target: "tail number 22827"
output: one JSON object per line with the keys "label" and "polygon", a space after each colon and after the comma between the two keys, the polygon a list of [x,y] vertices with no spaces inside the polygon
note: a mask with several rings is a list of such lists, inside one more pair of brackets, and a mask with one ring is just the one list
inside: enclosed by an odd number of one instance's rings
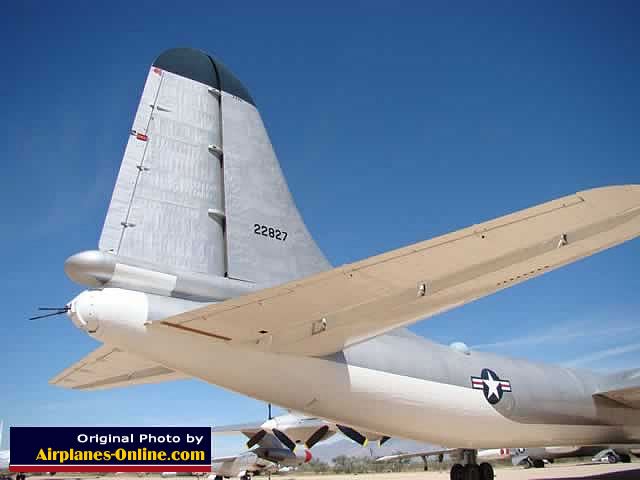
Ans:
{"label": "tail number 22827", "polygon": [[288,235],[286,231],[283,231],[274,227],[259,224],[255,223],[254,226],[254,234],[275,239],[278,240],[285,241]]}

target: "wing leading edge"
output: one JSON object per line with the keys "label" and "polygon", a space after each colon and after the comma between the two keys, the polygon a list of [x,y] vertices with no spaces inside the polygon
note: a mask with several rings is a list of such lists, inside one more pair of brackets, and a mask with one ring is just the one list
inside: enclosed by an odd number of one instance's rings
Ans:
{"label": "wing leading edge", "polygon": [[220,426],[212,427],[211,429],[212,435],[220,435],[241,434],[245,434],[246,436],[250,436],[256,433],[262,429],[262,425],[264,422],[257,421],[255,422],[250,422],[239,424],[235,424]]}

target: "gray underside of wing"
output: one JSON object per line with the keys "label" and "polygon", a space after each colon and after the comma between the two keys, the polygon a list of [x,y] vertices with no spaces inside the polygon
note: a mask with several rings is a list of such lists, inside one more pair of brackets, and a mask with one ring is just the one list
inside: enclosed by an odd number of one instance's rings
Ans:
{"label": "gray underside of wing", "polygon": [[455,448],[451,449],[447,449],[435,450],[419,452],[403,454],[390,455],[381,457],[375,460],[380,462],[391,461],[421,457],[427,458],[430,457],[442,455],[450,455],[456,453],[460,451],[460,449]]}

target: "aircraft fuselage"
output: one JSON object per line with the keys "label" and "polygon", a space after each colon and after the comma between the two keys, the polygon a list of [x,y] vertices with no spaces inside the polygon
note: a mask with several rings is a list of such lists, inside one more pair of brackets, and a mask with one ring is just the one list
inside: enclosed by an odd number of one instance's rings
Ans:
{"label": "aircraft fuselage", "polygon": [[598,390],[599,377],[595,374],[559,367],[542,365],[480,352],[463,353],[402,331],[380,336],[326,357],[310,357],[273,353],[254,345],[240,346],[195,333],[162,326],[159,321],[167,317],[166,304],[173,303],[170,314],[190,308],[185,301],[125,289],[110,288],[85,292],[73,301],[70,315],[75,324],[97,339],[191,376],[236,392],[353,427],[381,434],[467,448],[489,448],[512,444],[524,447],[548,445],[580,445],[640,442],[640,420],[635,411],[609,399],[591,396]]}

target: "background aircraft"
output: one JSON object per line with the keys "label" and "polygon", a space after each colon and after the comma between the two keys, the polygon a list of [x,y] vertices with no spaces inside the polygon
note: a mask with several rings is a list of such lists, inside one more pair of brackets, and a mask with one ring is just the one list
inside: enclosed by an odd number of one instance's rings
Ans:
{"label": "background aircraft", "polygon": [[[447,448],[443,449],[437,449],[420,452],[388,455],[377,458],[376,462],[389,462],[403,459],[422,458],[424,465],[424,471],[428,470],[428,466],[427,459],[431,457],[436,457],[439,462],[443,462],[446,456],[455,461],[460,461],[464,459],[465,449],[455,448]],[[477,461],[486,462],[508,459],[512,457],[511,449],[501,449],[480,449],[477,453]]]}
{"label": "background aircraft", "polygon": [[522,465],[526,467],[533,467],[540,468],[544,467],[544,462],[562,458],[585,457],[593,457],[594,462],[602,459],[609,463],[615,463],[620,462],[627,463],[631,462],[631,454],[635,455],[640,451],[637,445],[593,445],[591,446],[556,446],[532,448],[520,448],[510,449],[512,457],[512,461],[514,465]]}
{"label": "background aircraft", "polygon": [[[270,433],[266,433],[253,441],[249,447],[259,446],[251,450],[235,455],[211,458],[212,474],[208,477],[212,480],[220,480],[224,477],[239,477],[245,480],[249,480],[252,475],[263,473],[273,473],[278,471],[280,467],[295,467],[310,461],[312,457],[311,453],[305,449],[292,450],[284,446],[277,437]],[[212,433],[236,433],[243,430],[219,431],[212,429]],[[175,472],[164,472],[164,476],[170,476]]]}
{"label": "background aircraft", "polygon": [[[10,478],[12,476],[8,473],[10,465],[10,449],[6,449],[4,450],[0,450],[0,478],[6,476]],[[23,472],[18,472],[15,477],[15,480],[26,480],[26,474]],[[3,421],[0,421],[0,444],[2,443]],[[50,476],[56,475],[57,472],[48,472]]]}
{"label": "background aircraft", "polygon": [[[238,455],[214,458],[212,462],[212,474],[215,480],[221,480],[221,477],[234,477],[239,476],[246,480],[249,476],[260,472],[273,473],[282,467],[295,467],[311,461],[312,454],[305,448],[296,448],[296,439],[313,429],[318,430],[317,419],[304,418],[290,414],[286,414],[275,417],[271,416],[271,404],[268,405],[268,421],[216,427],[212,427],[212,435],[217,435],[241,433],[248,437],[247,448],[254,448]],[[313,436],[313,431],[308,434]]]}
{"label": "background aircraft", "polygon": [[362,446],[366,446],[368,441],[373,440],[378,441],[382,446],[390,437],[364,431],[360,432],[348,426],[336,424],[320,418],[307,416],[296,412],[291,412],[273,417],[271,415],[271,405],[269,405],[269,412],[268,419],[263,422],[253,422],[215,427],[211,428],[214,435],[239,433],[243,434],[249,438],[246,445],[250,448],[260,441],[268,434],[272,434],[285,446],[293,451],[297,445],[302,445],[310,450],[314,445],[331,437],[337,432],[341,433]]}
{"label": "background aircraft", "polygon": [[[5,472],[8,472],[10,464],[10,448],[5,450],[0,450],[0,473],[4,475]],[[2,443],[3,425],[3,421],[0,421],[0,444]],[[20,473],[16,475],[16,480],[23,480],[27,477],[24,474]]]}
{"label": "background aircraft", "polygon": [[[559,446],[528,448],[513,448],[483,449],[478,451],[477,457],[479,461],[489,462],[490,461],[510,459],[514,465],[521,465],[527,468],[543,468],[546,461],[551,461],[562,458],[593,457],[594,461],[602,460],[611,463],[621,462],[626,463],[631,462],[630,454],[639,452],[638,446],[632,445],[602,446],[595,445],[591,446]],[[377,459],[380,463],[402,459],[421,458],[427,469],[427,458],[437,457],[441,463],[446,455],[455,460],[460,459],[465,449],[454,449],[431,450],[420,452],[383,456]]]}
{"label": "background aircraft", "polygon": [[212,473],[208,478],[212,480],[222,480],[223,477],[238,477],[244,480],[249,480],[251,476],[260,473],[270,471],[272,472],[277,470],[277,464],[262,458],[252,451],[248,451],[235,456],[220,457],[212,459]]}
{"label": "background aircraft", "polygon": [[55,313],[67,313],[77,327],[106,344],[54,378],[51,383],[76,389],[97,389],[193,377],[365,432],[464,446],[461,463],[452,467],[451,479],[493,478],[491,465],[477,463],[477,449],[505,444],[538,445],[551,441],[569,444],[640,442],[640,420],[636,413],[638,384],[635,371],[607,375],[541,365],[474,351],[460,352],[397,329],[523,282],[633,238],[640,234],[640,186],[628,185],[587,190],[426,241],[332,270],[309,234],[289,192],[253,98],[243,84],[220,61],[193,49],[172,49],[159,56],[149,71],[97,251],[82,252],[66,260],[65,273],[78,283],[92,287]]}

